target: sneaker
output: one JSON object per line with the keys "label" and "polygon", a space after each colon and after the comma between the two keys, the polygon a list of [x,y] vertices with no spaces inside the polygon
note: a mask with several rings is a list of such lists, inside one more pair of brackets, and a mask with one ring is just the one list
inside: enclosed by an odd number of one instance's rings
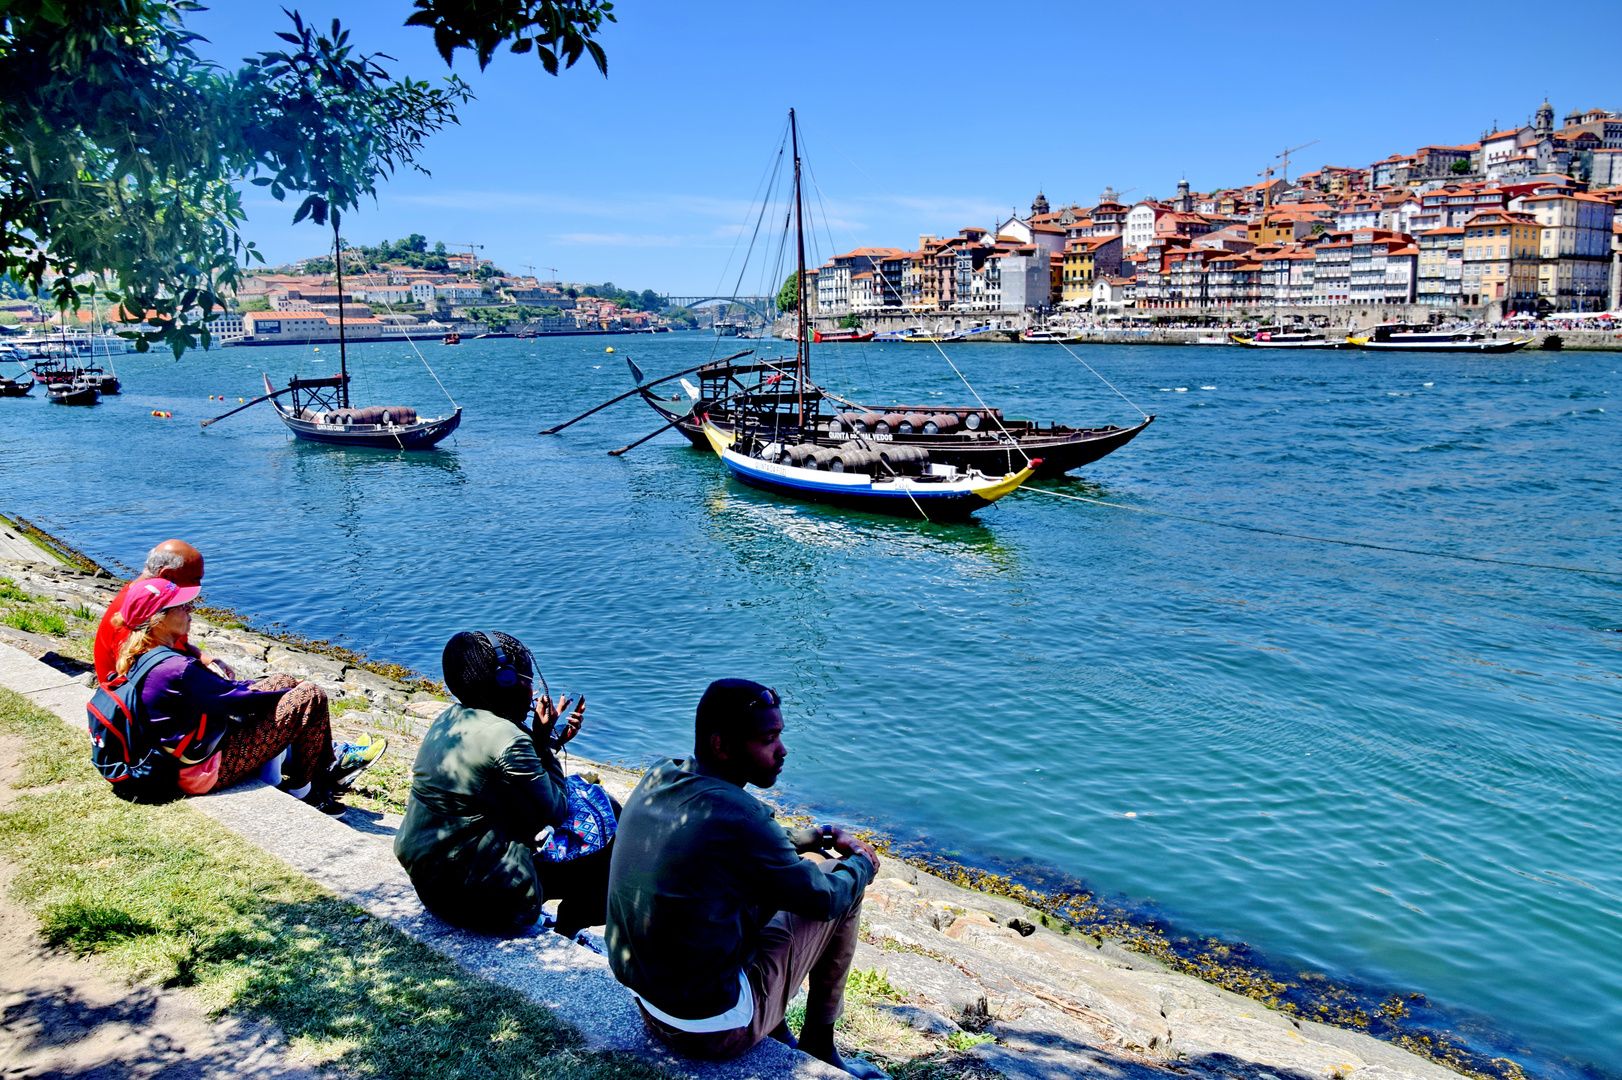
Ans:
{"label": "sneaker", "polygon": [[600,955],[606,955],[606,949],[595,936],[590,934],[588,930],[582,929],[575,934],[572,939],[573,943]]}
{"label": "sneaker", "polygon": [[304,802],[330,817],[340,817],[346,812],[347,808],[339,799],[336,793],[330,790],[318,790],[303,798]]}
{"label": "sneaker", "polygon": [[347,790],[363,772],[383,756],[388,746],[387,740],[366,734],[360,743],[336,743],[334,747],[335,761],[330,773],[332,786],[335,791]]}

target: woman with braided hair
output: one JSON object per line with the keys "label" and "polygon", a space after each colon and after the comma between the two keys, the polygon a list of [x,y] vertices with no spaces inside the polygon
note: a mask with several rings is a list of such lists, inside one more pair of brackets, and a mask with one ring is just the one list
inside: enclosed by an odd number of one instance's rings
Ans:
{"label": "woman with braided hair", "polygon": [[[446,645],[442,660],[445,685],[458,700],[433,721],[418,752],[407,809],[393,848],[427,909],[448,923],[486,933],[518,934],[541,918],[544,900],[560,898],[555,931],[586,944],[579,931],[604,922],[613,819],[609,817],[595,850],[558,853],[550,838],[566,831],[579,816],[579,778],[566,778],[554,750],[578,733],[584,714],[583,697],[566,719],[567,701],[554,704],[544,690],[537,691],[532,655],[518,639],[499,632],[471,631],[456,634]],[[594,798],[611,802],[596,788]]]}

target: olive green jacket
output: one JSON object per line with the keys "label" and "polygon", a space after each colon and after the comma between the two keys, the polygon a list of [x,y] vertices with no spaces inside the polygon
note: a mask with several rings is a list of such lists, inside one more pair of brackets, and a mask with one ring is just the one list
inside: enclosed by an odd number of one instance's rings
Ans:
{"label": "olive green jacket", "polygon": [[421,891],[447,896],[466,888],[533,889],[534,873],[528,845],[543,828],[563,823],[569,811],[562,767],[550,749],[538,750],[528,730],[491,712],[452,705],[431,724],[417,756],[407,810],[394,842],[394,854]]}

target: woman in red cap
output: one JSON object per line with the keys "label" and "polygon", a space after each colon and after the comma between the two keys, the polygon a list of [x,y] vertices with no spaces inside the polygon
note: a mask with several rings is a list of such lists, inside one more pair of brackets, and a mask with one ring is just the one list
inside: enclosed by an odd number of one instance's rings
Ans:
{"label": "woman in red cap", "polygon": [[[266,763],[291,748],[282,788],[331,815],[341,815],[345,808],[336,796],[386,750],[386,740],[369,738],[367,743],[333,745],[326,692],[318,686],[280,673],[254,683],[224,679],[195,657],[178,651],[151,667],[136,690],[141,706],[139,718],[156,743],[179,760],[179,788],[186,794],[199,794],[256,776]],[[175,649],[189,635],[192,603],[200,590],[198,586],[181,586],[160,577],[134,581],[112,623],[129,634],[117,651],[115,674],[127,678],[138,657],[156,648]]]}

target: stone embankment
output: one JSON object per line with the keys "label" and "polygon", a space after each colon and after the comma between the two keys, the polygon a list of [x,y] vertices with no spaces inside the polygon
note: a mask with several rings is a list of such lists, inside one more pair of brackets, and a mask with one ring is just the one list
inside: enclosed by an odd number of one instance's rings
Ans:
{"label": "stone embankment", "polygon": [[[1254,328],[1260,320],[1275,328],[1315,314],[1328,323],[1324,333],[1339,337],[1390,320],[1425,324],[1434,308],[1357,311],[1343,308],[1260,309],[1241,313],[1230,309],[1147,309],[1124,312],[1124,319],[1161,320],[1162,324],[1134,328],[1123,325],[1082,331],[1082,340],[1070,344],[1124,344],[1233,346],[1221,338],[1231,330]],[[1040,325],[1040,321],[1025,313],[947,313],[862,317],[862,332],[890,333],[921,327],[943,335],[989,324],[994,328],[974,335],[973,341],[984,343],[1020,343],[1020,333],[1025,328]],[[1506,327],[1499,330],[1499,336],[1508,338],[1528,333],[1535,339],[1523,352],[1540,351],[1547,337],[1557,334],[1565,350],[1622,351],[1622,332],[1596,330],[1538,329],[1523,331]],[[816,328],[825,333],[838,332],[837,318],[818,318]],[[792,325],[780,321],[774,332],[777,337],[793,340]],[[1176,323],[1209,320],[1212,326],[1181,326]]]}
{"label": "stone embankment", "polygon": [[[1459,1074],[1370,1036],[1288,1016],[1123,949],[1119,944],[1047,929],[1042,914],[1012,901],[963,889],[893,858],[869,891],[856,967],[876,973],[848,1013],[844,1047],[931,1077],[1110,1078],[1192,1077],[1213,1080],[1444,1080]],[[398,816],[351,811],[343,820],[332,820],[267,786],[254,782],[190,801],[191,805],[327,887],[482,975],[525,992],[577,1026],[593,1046],[630,1051],[682,1075],[720,1078],[841,1076],[821,1063],[770,1041],[737,1062],[706,1066],[673,1058],[645,1038],[628,994],[611,979],[604,956],[543,933],[505,942],[453,930],[424,912],[389,849]],[[76,613],[45,631],[0,626],[0,681],[78,726],[83,724],[89,634],[119,582],[104,573],[69,567],[0,526],[0,573],[36,607],[53,604]],[[342,715],[394,730],[406,754],[445,700],[350,663],[242,629],[206,624],[196,626],[196,636],[246,677],[279,670],[319,682],[333,699],[357,706]],[[572,771],[593,771],[622,800],[636,780],[634,773],[573,758]]]}

